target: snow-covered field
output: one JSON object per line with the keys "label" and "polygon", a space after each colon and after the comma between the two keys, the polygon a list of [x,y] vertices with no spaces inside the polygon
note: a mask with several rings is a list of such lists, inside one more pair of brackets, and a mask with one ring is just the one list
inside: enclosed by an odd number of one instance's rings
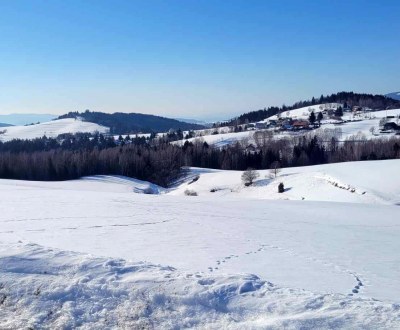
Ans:
{"label": "snow-covered field", "polygon": [[0,141],[8,141],[14,139],[29,139],[40,138],[45,135],[48,137],[56,137],[61,134],[66,133],[72,133],[85,132],[92,133],[96,131],[100,133],[107,133],[109,130],[109,128],[93,123],[89,122],[85,122],[78,119],[76,120],[72,118],[68,118],[66,119],[56,120],[28,126],[17,126],[9,127],[5,128],[6,132],[0,135]]}
{"label": "snow-covered field", "polygon": [[[184,195],[186,189],[193,190],[200,196],[251,198],[255,199],[325,201],[355,203],[400,205],[400,179],[397,179],[400,166],[400,160],[389,160],[384,162],[380,161],[356,162],[289,168],[283,169],[277,178],[271,179],[269,170],[259,170],[259,177],[251,187],[244,187],[241,181],[242,171],[227,171],[207,169],[192,169],[185,182],[171,189],[169,195]],[[278,186],[280,182],[284,183],[286,191],[283,195],[278,192]],[[192,183],[192,178],[199,176],[198,180]]]}
{"label": "snow-covered field", "polygon": [[[0,329],[36,328],[129,329],[180,329],[184,328],[213,329],[400,329],[400,301],[399,297],[400,273],[400,224],[399,209],[400,193],[398,174],[399,160],[317,166],[284,170],[276,181],[261,177],[253,188],[240,187],[240,172],[216,171],[193,169],[185,181],[168,191],[145,182],[119,177],[91,177],[74,181],[53,183],[0,180]],[[279,181],[283,181],[287,190],[283,195],[287,200],[279,200],[272,188]],[[198,191],[199,197],[186,196],[182,193],[187,187]],[[149,187],[159,194],[149,195],[141,193]],[[199,173],[201,178],[189,185],[191,178]],[[209,187],[226,189],[210,193]]]}

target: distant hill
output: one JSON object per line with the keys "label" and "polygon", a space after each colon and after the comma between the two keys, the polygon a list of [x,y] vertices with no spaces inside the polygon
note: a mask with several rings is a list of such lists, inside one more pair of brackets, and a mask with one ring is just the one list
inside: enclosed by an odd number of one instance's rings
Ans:
{"label": "distant hill", "polygon": [[0,129],[3,131],[7,131],[0,135],[0,141],[4,142],[16,139],[31,139],[40,138],[44,136],[55,138],[59,135],[69,133],[73,134],[78,133],[91,133],[98,132],[103,134],[108,133],[109,129],[107,127],[101,126],[95,123],[85,122],[78,120],[68,118],[68,119],[50,121],[38,124],[23,126],[14,126]]}
{"label": "distant hill", "polygon": [[9,127],[14,125],[4,123],[0,123],[0,127]]}
{"label": "distant hill", "polygon": [[99,112],[92,112],[88,110],[82,113],[76,112],[71,112],[65,115],[59,117],[59,119],[80,117],[86,121],[96,123],[110,128],[110,134],[122,134],[147,133],[154,132],[158,133],[162,132],[166,132],[170,129],[192,130],[203,129],[203,125],[187,123],[173,119],[158,116],[136,113],[117,113],[111,114]]}
{"label": "distant hill", "polygon": [[383,95],[375,95],[362,93],[346,92],[341,92],[325,96],[323,94],[318,98],[312,97],[312,100],[300,101],[290,106],[283,105],[282,107],[271,107],[249,112],[241,115],[223,124],[229,126],[237,124],[242,124],[248,122],[257,122],[273,116],[281,112],[281,113],[300,108],[317,105],[317,104],[340,103],[346,107],[359,105],[357,106],[367,107],[375,110],[392,109],[400,108],[400,101]]}
{"label": "distant hill", "polygon": [[385,95],[385,96],[393,99],[400,100],[400,92],[393,92],[395,93],[390,93]]}
{"label": "distant hill", "polygon": [[201,125],[207,127],[211,127],[212,125],[212,123],[200,120],[192,119],[179,118],[175,118],[176,120],[187,123],[196,124]]}
{"label": "distant hill", "polygon": [[53,119],[57,118],[57,115],[47,114],[9,114],[7,115],[0,115],[0,122],[2,123],[6,123],[11,125],[20,126],[33,123],[43,122],[47,122],[52,120]]}

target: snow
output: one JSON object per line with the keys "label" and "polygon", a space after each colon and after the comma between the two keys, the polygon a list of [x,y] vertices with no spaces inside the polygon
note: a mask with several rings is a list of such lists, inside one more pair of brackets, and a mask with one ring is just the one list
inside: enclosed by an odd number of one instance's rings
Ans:
{"label": "snow", "polygon": [[87,177],[76,180],[52,182],[30,181],[23,181],[0,179],[0,191],[4,189],[8,189],[12,186],[17,187],[22,190],[32,188],[56,190],[66,190],[99,192],[100,191],[109,192],[130,193],[128,192],[158,194],[166,191],[166,189],[155,184],[146,181],[120,176],[113,176],[100,175]]}
{"label": "snow", "polygon": [[186,141],[194,143],[197,141],[200,142],[206,142],[214,147],[223,147],[234,143],[243,141],[247,139],[250,140],[247,142],[251,143],[253,141],[253,137],[254,131],[243,131],[245,132],[232,133],[228,133],[212,135],[207,135],[199,137],[196,137],[188,139],[172,142],[172,144],[177,144],[182,146]]}
{"label": "snow", "polygon": [[27,126],[19,126],[7,127],[5,133],[0,135],[0,141],[9,141],[13,139],[29,139],[40,138],[45,135],[48,137],[52,137],[54,138],[61,134],[66,133],[79,133],[77,132],[86,133],[93,133],[97,131],[100,133],[107,133],[110,128],[103,126],[94,123],[82,121],[78,119],[76,120],[73,118],[68,118]]}
{"label": "snow", "polygon": [[0,293],[0,318],[3,329],[41,328],[48,329],[179,329],[187,328],[200,329],[332,329],[361,328],[365,329],[396,328],[399,324],[400,305],[372,300],[360,299],[334,294],[317,294],[305,291],[278,287],[253,275],[234,275],[224,276],[181,272],[171,267],[164,267],[142,262],[135,262],[118,259],[94,257],[90,255],[45,248],[35,244],[0,244],[0,271],[2,282]]}
{"label": "snow", "polygon": [[[317,130],[332,129],[340,128],[342,131],[341,141],[361,133],[368,139],[373,139],[392,136],[395,134],[379,133],[379,123],[381,119],[387,116],[394,116],[395,118],[389,119],[387,120],[396,122],[400,115],[400,109],[394,109],[392,110],[370,112],[354,117],[350,114],[346,113],[343,117],[344,120],[354,120],[356,121],[347,122],[341,125],[334,125],[335,120],[323,120],[321,127]],[[186,140],[193,143],[197,141],[202,142],[206,142],[211,146],[220,148],[226,146],[239,142],[246,146],[250,144],[255,144],[253,137],[255,130],[244,131],[244,132],[209,135],[173,142],[174,144],[183,145]],[[303,135],[310,131],[287,131],[275,132],[274,129],[267,129],[274,132],[273,139],[281,139],[287,137]],[[290,117],[299,119],[309,117],[308,107],[290,111]],[[373,136],[369,130],[373,125],[375,128],[375,132]],[[318,110],[315,110],[320,112],[319,105],[310,107]],[[270,119],[276,119],[274,116],[260,122],[266,122]],[[282,117],[286,117],[286,112],[282,113]],[[222,132],[230,130],[227,127]]]}
{"label": "snow", "polygon": [[[400,231],[399,204],[400,197],[398,171],[400,160],[387,160],[285,169],[277,180],[267,180],[261,176],[255,187],[239,188],[240,172],[191,169],[188,178],[173,188],[151,195],[140,193],[151,184],[121,177],[91,177],[73,181],[55,183],[0,180],[0,320],[3,328],[77,328],[88,329],[123,328],[178,329],[191,327],[199,329],[378,329],[400,328],[400,306],[398,290],[400,284],[399,239]],[[268,187],[284,180],[287,191],[279,196],[290,200],[279,200]],[[180,195],[188,187],[199,192],[197,197]],[[209,187],[227,188],[225,192],[209,193]],[[201,175],[195,183],[187,184],[194,175]],[[237,192],[229,191],[236,186]]]}
{"label": "snow", "polygon": [[[389,160],[385,161],[354,162],[291,168],[284,168],[276,179],[270,179],[268,170],[259,170],[260,178],[250,187],[244,187],[241,181],[242,171],[229,171],[200,169],[192,168],[185,182],[173,188],[168,194],[183,196],[186,189],[194,190],[201,196],[250,198],[255,199],[274,199],[320,201],[375,204],[400,204],[400,190],[399,181],[392,179],[397,177],[400,166],[400,160]],[[286,192],[282,194],[278,193],[278,186],[280,182],[284,183]],[[198,181],[191,183],[194,176],[200,176]]]}
{"label": "snow", "polygon": [[[326,104],[321,104],[310,106],[300,108],[286,111],[281,113],[281,117],[283,118],[290,117],[294,119],[308,119],[311,112],[310,109],[316,113],[319,112],[323,111],[325,109],[335,109],[340,106],[343,106],[343,104],[335,103],[330,103]],[[268,122],[268,120],[276,120],[278,119],[277,114],[259,122]],[[289,112],[289,116],[287,116],[288,111]],[[322,106],[322,111],[321,109]]]}

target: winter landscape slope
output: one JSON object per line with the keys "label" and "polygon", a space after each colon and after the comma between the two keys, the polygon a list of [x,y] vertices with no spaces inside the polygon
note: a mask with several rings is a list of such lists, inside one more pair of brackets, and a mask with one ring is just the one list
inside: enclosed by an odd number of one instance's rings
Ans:
{"label": "winter landscape slope", "polygon": [[[193,169],[189,176],[200,174],[200,179],[189,185],[187,180],[170,190],[151,195],[141,193],[150,184],[121,177],[91,177],[76,181],[52,183],[0,180],[0,306],[0,328],[73,328],[92,329],[115,328],[174,329],[182,328],[237,329],[391,329],[400,327],[400,302],[398,296],[400,281],[399,237],[400,232],[399,207],[394,205],[373,205],[370,201],[380,204],[397,204],[399,199],[399,183],[396,175],[400,160],[337,164],[284,170],[279,179],[223,195],[219,192],[209,193],[208,187],[236,187],[241,173]],[[285,196],[291,199],[305,194],[306,200],[262,200],[264,194],[275,199],[265,188],[292,177],[299,180],[287,181]],[[199,197],[175,196],[188,187],[199,190]],[[372,199],[368,201],[361,199],[370,195]]]}
{"label": "winter landscape slope", "polygon": [[[290,168],[284,168],[276,179],[271,180],[269,170],[258,170],[260,176],[251,187],[244,187],[241,181],[242,171],[228,171],[205,169],[191,169],[185,182],[172,189],[169,193],[173,195],[184,195],[186,189],[194,190],[199,196],[252,198],[261,199],[273,199],[341,202],[375,204],[400,204],[400,184],[396,179],[400,165],[400,160],[355,162]],[[279,194],[277,187],[280,182],[284,183],[286,190],[285,194]],[[200,177],[196,182],[190,183],[195,176]]]}
{"label": "winter landscape slope", "polygon": [[[375,138],[389,137],[390,135],[379,132],[379,123],[382,118],[388,116],[393,116],[393,118],[388,121],[397,121],[400,115],[400,109],[391,109],[393,110],[369,112],[356,117],[346,113],[343,117],[344,120],[355,120],[341,125],[335,125],[333,120],[324,120],[321,122],[322,126],[318,130],[341,128],[342,133],[341,138],[343,140],[359,133],[364,134],[368,139]],[[206,142],[214,147],[223,147],[238,142],[243,142],[244,145],[255,144],[253,136],[255,131],[251,130],[237,133],[225,133],[226,129],[225,130],[221,130],[223,134],[201,136],[188,139],[188,141],[193,142],[197,141]],[[313,106],[289,111],[289,117],[296,119],[307,119],[309,115],[308,108],[313,108],[316,112],[320,111],[319,106]],[[300,135],[307,133],[309,131],[299,131],[295,132],[289,131],[282,131],[280,132],[275,132],[274,139],[281,139],[285,137]],[[375,132],[373,136],[370,132],[370,128],[375,126]],[[271,119],[276,119],[276,115],[269,118],[262,121],[262,122],[266,122]],[[186,140],[174,142],[174,143],[182,145]],[[282,113],[282,118],[287,117],[287,113]]]}
{"label": "winter landscape slope", "polygon": [[69,118],[65,119],[51,121],[33,125],[25,126],[17,126],[9,127],[5,128],[6,132],[0,135],[0,141],[8,141],[14,139],[29,139],[40,138],[45,135],[48,137],[56,137],[60,134],[67,133],[90,132],[92,133],[96,131],[100,133],[105,133],[109,131],[107,127],[99,125],[94,123],[81,121],[82,120]]}

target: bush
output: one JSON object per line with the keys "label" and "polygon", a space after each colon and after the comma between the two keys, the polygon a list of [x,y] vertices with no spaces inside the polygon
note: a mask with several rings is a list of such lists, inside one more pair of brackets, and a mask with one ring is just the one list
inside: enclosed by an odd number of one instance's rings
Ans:
{"label": "bush", "polygon": [[184,193],[186,196],[197,196],[197,192],[193,190],[186,189]]}
{"label": "bush", "polygon": [[283,193],[284,191],[284,185],[281,181],[281,183],[279,183],[278,188],[278,193]]}
{"label": "bush", "polygon": [[190,184],[191,184],[199,180],[200,176],[198,174],[197,176],[193,178],[191,182],[187,183]]}

